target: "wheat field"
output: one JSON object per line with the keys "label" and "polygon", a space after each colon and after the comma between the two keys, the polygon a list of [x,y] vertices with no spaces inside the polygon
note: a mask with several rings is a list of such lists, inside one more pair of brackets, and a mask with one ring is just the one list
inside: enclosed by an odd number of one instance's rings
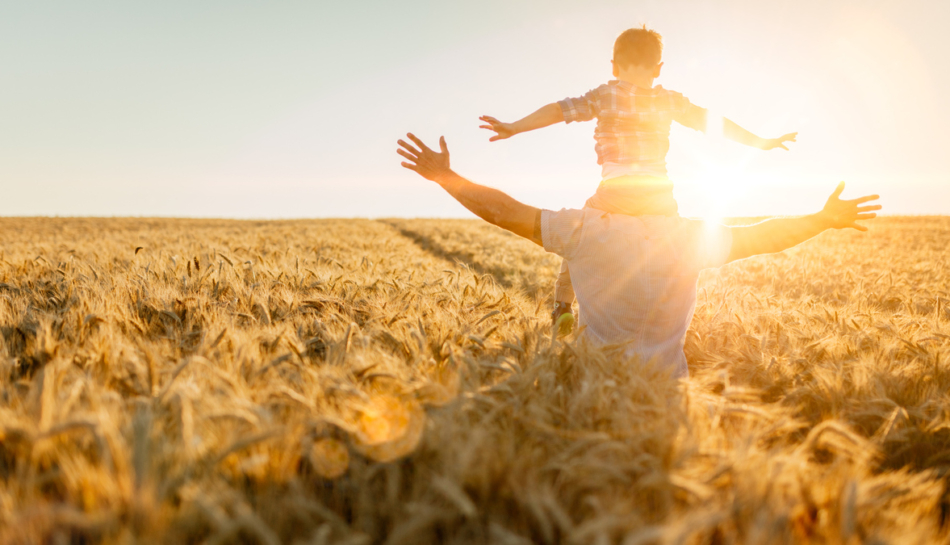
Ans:
{"label": "wheat field", "polygon": [[624,360],[615,348],[595,348],[572,336],[554,340],[547,315],[558,259],[527,242],[479,221],[405,220],[240,221],[236,220],[0,218],[0,543],[311,543],[315,544],[486,543],[652,544],[657,543],[930,543],[950,541],[950,292],[950,217],[876,219],[869,234],[834,230],[788,252],[734,263],[701,275],[697,310],[685,344],[692,379],[678,383],[654,368]]}

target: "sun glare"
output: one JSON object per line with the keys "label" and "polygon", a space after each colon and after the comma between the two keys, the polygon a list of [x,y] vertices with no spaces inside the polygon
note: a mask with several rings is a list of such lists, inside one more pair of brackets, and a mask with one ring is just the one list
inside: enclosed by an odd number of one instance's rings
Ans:
{"label": "sun glare", "polygon": [[736,214],[737,204],[755,181],[747,171],[747,166],[759,150],[742,148],[724,138],[723,127],[723,117],[717,112],[710,110],[707,117],[707,133],[700,139],[680,143],[690,156],[692,168],[676,181],[682,190],[683,203],[691,215],[700,217],[708,222],[719,223],[726,217]]}

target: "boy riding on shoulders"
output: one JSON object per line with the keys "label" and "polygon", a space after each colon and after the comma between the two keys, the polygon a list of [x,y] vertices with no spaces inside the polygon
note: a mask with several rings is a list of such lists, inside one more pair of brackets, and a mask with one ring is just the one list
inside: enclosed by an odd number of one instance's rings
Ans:
{"label": "boy riding on shoulders", "polygon": [[[614,79],[579,97],[566,99],[546,105],[524,118],[512,123],[504,123],[491,116],[479,117],[485,124],[480,126],[495,133],[489,141],[495,141],[562,122],[569,123],[598,119],[594,134],[602,179],[596,193],[586,202],[585,207],[613,213],[635,216],[677,216],[678,212],[666,166],[670,129],[673,120],[689,128],[706,132],[709,120],[707,110],[692,104],[683,94],[652,85],[662,70],[662,38],[658,33],[645,27],[626,30],[616,40],[612,59]],[[562,329],[569,331],[573,324],[572,305],[575,297],[567,264],[564,260],[555,287],[555,307],[551,317]],[[737,142],[763,150],[786,149],[785,142],[795,142],[797,133],[790,133],[777,138],[767,139],[759,137],[727,119],[722,119],[723,136]]]}

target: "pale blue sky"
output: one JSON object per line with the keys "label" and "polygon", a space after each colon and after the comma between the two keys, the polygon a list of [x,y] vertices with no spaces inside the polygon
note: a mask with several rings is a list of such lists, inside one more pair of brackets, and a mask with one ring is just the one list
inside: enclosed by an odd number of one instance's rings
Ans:
{"label": "pale blue sky", "polygon": [[486,132],[477,128],[480,113],[512,121],[551,101],[581,94],[609,79],[612,41],[623,29],[645,23],[663,33],[666,46],[661,83],[767,137],[799,130],[792,152],[759,152],[676,127],[668,160],[682,212],[687,215],[801,213],[817,208],[839,179],[849,181],[849,193],[879,192],[888,213],[950,213],[950,177],[945,163],[950,86],[950,41],[943,27],[950,18],[950,3],[939,1],[654,1],[483,1],[467,3],[406,0],[402,2],[6,2],[0,9],[0,182],[5,185],[0,215],[144,215],[253,217],[398,216],[469,216],[436,187],[399,167],[395,140],[410,129],[433,143],[444,133],[457,170],[477,181],[498,187],[529,203],[550,208],[580,206],[599,182],[590,124],[561,125],[489,145]]}

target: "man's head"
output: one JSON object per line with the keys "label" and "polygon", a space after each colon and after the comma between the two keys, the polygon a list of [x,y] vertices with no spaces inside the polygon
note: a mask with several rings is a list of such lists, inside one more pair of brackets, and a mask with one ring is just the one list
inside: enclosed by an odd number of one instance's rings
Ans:
{"label": "man's head", "polygon": [[645,25],[640,28],[634,28],[624,31],[615,42],[613,56],[613,71],[615,77],[621,77],[621,74],[630,73],[639,73],[647,76],[658,77],[660,73],[663,43],[661,35],[655,31],[647,29]]}

